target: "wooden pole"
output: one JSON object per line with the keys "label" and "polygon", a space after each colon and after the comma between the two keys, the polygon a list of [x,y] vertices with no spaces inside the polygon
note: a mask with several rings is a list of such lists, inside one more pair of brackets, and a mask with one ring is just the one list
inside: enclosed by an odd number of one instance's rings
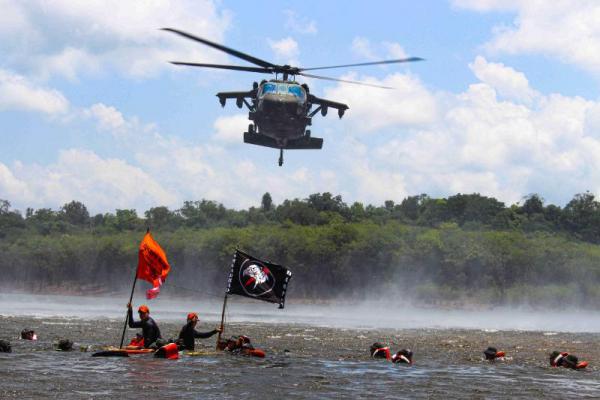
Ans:
{"label": "wooden pole", "polygon": [[[122,348],[124,340],[125,334],[127,328],[129,315],[129,308],[127,311],[121,339],[120,343],[119,348]],[[136,284],[137,280],[137,266],[136,269],[136,274],[135,274],[131,292],[128,305],[131,305]]]}
{"label": "wooden pole", "polygon": [[221,321],[220,328],[220,332],[218,333],[217,340],[216,349],[219,350],[219,345],[223,331],[224,327],[224,321],[226,308],[228,296],[226,292],[224,297],[224,301],[222,311]]}

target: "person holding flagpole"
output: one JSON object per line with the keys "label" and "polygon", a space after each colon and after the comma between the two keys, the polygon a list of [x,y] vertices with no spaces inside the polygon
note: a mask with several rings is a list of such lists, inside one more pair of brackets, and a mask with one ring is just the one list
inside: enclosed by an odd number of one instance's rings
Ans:
{"label": "person holding flagpole", "polygon": [[127,306],[128,310],[124,325],[119,348],[123,348],[124,339],[127,326],[131,328],[142,328],[144,340],[144,348],[150,348],[161,336],[160,331],[154,321],[149,315],[149,308],[145,305],[139,306],[138,312],[141,320],[137,322],[133,320],[133,314],[131,304],[137,280],[139,279],[144,280],[152,284],[153,288],[146,290],[146,298],[150,300],[157,297],[160,292],[160,288],[166,280],[170,270],[170,266],[167,260],[166,254],[160,246],[153,238],[148,227],[146,234],[140,244],[138,254],[138,264],[132,286],[130,297]]}
{"label": "person holding flagpole", "polygon": [[195,347],[195,338],[209,338],[215,334],[222,332],[221,328],[217,328],[211,331],[205,332],[198,332],[195,328],[197,324],[199,319],[197,313],[192,312],[187,315],[187,323],[182,328],[179,335],[178,339],[178,343],[186,350],[190,351],[194,351]]}
{"label": "person holding flagpole", "polygon": [[144,341],[144,348],[156,348],[156,341],[162,338],[160,331],[155,321],[150,316],[150,309],[145,305],[141,305],[138,310],[140,321],[134,321],[131,302],[127,304],[128,311],[128,324],[130,328],[142,328],[142,333]]}

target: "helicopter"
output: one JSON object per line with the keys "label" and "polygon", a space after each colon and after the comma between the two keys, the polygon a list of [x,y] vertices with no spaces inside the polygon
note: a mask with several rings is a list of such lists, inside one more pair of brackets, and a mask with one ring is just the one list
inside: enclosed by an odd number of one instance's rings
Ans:
{"label": "helicopter", "polygon": [[222,69],[269,74],[275,74],[275,79],[254,82],[251,91],[220,92],[216,94],[222,107],[226,105],[227,99],[235,99],[237,107],[241,109],[245,105],[249,111],[248,118],[251,122],[248,127],[248,131],[243,133],[243,139],[245,143],[280,149],[278,165],[283,166],[283,149],[322,149],[324,139],[311,136],[311,132],[307,127],[312,125],[312,119],[319,111],[324,118],[330,108],[336,110],[340,119],[349,108],[346,104],[320,98],[310,93],[308,85],[296,82],[295,77],[299,76],[387,89],[394,89],[390,87],[315,75],[304,71],[422,61],[422,58],[416,57],[341,65],[308,68],[296,67],[288,65],[277,65],[222,45],[174,28],[161,28],[164,30],[203,44],[248,62],[256,66],[227,65],[173,61],[169,62],[176,65]]}

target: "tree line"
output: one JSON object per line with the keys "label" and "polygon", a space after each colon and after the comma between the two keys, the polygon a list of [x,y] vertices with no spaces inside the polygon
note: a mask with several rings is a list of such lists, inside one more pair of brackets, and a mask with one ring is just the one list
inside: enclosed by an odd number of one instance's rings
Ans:
{"label": "tree line", "polygon": [[269,193],[263,195],[260,206],[236,211],[211,200],[186,201],[180,209],[172,210],[163,206],[151,208],[140,217],[135,210],[117,210],[113,213],[90,215],[84,203],[73,201],[56,210],[28,208],[23,214],[12,208],[7,200],[0,200],[0,262],[4,286],[38,290],[63,290],[90,286],[100,291],[128,286],[136,262],[137,246],[146,228],[150,228],[168,254],[173,270],[167,290],[176,292],[178,287],[211,292],[224,288],[228,266],[234,249],[238,247],[258,256],[289,266],[294,272],[289,294],[309,300],[347,296],[358,299],[381,295],[434,304],[464,303],[598,306],[600,301],[600,204],[590,192],[575,195],[565,207],[546,205],[539,195],[528,195],[522,203],[509,206],[495,199],[477,194],[459,194],[445,198],[432,198],[426,195],[410,196],[397,203],[390,200],[379,206],[345,203],[341,197],[326,193],[313,194],[304,199],[286,200],[275,206]]}

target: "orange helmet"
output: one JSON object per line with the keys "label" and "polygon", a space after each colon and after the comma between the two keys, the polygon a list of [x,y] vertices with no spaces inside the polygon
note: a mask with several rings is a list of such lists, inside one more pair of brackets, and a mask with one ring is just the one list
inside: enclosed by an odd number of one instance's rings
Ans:
{"label": "orange helmet", "polygon": [[145,305],[141,305],[138,309],[138,312],[143,313],[148,313],[150,312],[149,308]]}
{"label": "orange helmet", "polygon": [[187,316],[187,320],[190,321],[196,319],[196,320],[198,319],[198,315],[196,313],[192,312],[190,312]]}

